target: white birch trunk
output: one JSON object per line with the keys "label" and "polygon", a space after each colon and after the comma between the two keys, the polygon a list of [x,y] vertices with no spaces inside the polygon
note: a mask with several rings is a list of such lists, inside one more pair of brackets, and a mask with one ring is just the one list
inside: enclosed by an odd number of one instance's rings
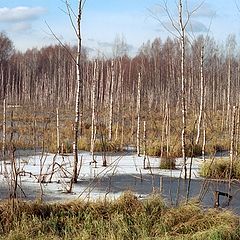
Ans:
{"label": "white birch trunk", "polygon": [[59,110],[57,107],[56,112],[56,118],[57,124],[56,122],[57,126],[56,124],[56,130],[57,132],[56,131],[57,139],[56,137],[57,145],[57,152],[59,155],[60,151],[60,138],[59,123]]}
{"label": "white birch trunk", "polygon": [[146,166],[146,156],[147,158],[146,149],[147,145],[146,144],[146,121],[144,121],[143,124],[143,152],[144,158],[143,167],[145,170]]}
{"label": "white birch trunk", "polygon": [[[4,99],[3,104],[3,129],[2,144],[2,156],[3,160],[5,159],[6,143],[6,99]],[[1,174],[3,171],[3,163],[1,160]]]}
{"label": "white birch trunk", "polygon": [[226,122],[227,126],[226,126],[229,131],[230,134],[230,123],[229,125],[231,117],[230,116],[230,101],[231,85],[231,58],[230,49],[229,51],[228,67],[228,74],[227,89],[227,111]]}
{"label": "white birch trunk", "polygon": [[3,142],[2,148],[2,153],[4,158],[5,154],[6,140],[6,99],[4,99],[3,104],[3,135],[2,144]]}
{"label": "white birch trunk", "polygon": [[188,178],[187,177],[186,154],[185,150],[186,148],[186,88],[185,71],[185,27],[187,27],[183,24],[183,20],[182,11],[183,13],[182,6],[182,0],[179,0],[179,23],[181,34],[181,89],[182,97],[181,96],[182,113],[182,153],[184,168],[184,179]]}
{"label": "white birch trunk", "polygon": [[111,67],[111,76],[110,91],[109,108],[109,129],[108,140],[111,141],[112,141],[112,130],[113,114],[113,91],[114,87],[115,77],[114,62],[112,60]]}
{"label": "white birch trunk", "polygon": [[201,90],[200,88],[200,105],[199,114],[197,130],[196,144],[198,144],[199,143],[201,127],[202,123],[202,119],[204,108],[204,100],[205,90],[205,86],[203,72],[203,62],[204,50],[204,46],[202,46],[201,51],[201,56],[200,73],[200,81],[201,81],[200,85]]}
{"label": "white birch trunk", "polygon": [[140,119],[141,103],[141,74],[139,71],[138,75],[138,79],[137,94],[137,155],[140,156]]}
{"label": "white birch trunk", "polygon": [[77,48],[76,68],[77,78],[77,88],[76,92],[75,111],[74,134],[73,150],[74,156],[73,174],[72,178],[72,182],[76,183],[77,182],[78,174],[78,145],[78,135],[79,129],[80,113],[80,109],[82,96],[82,89],[83,81],[81,75],[81,65],[80,67],[81,59],[81,24],[82,4],[82,0],[79,0],[78,12],[77,21],[77,41],[78,39]]}
{"label": "white birch trunk", "polygon": [[94,154],[95,136],[95,130],[96,126],[95,122],[95,100],[96,84],[98,72],[98,62],[96,61],[94,61],[94,70],[92,84],[92,92],[91,96],[92,108],[92,114],[91,131],[91,146],[92,162],[95,162],[94,158]]}
{"label": "white birch trunk", "polygon": [[231,181],[233,169],[234,162],[235,150],[235,141],[236,125],[236,108],[237,110],[236,106],[233,106],[232,121],[231,131],[231,135],[230,152],[230,163],[229,180],[228,192],[229,196],[231,192]]}
{"label": "white birch trunk", "polygon": [[121,129],[121,142],[120,146],[121,150],[123,150],[124,138],[124,126],[125,122],[124,117],[122,117],[122,121],[121,126],[122,124]]}

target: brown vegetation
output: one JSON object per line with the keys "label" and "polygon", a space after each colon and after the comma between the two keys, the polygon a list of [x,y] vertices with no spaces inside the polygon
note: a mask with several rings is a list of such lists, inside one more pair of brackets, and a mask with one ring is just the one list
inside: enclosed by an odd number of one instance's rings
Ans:
{"label": "brown vegetation", "polygon": [[118,200],[110,201],[110,200],[91,202],[84,202],[80,201],[58,204],[44,204],[36,202],[15,202],[15,209],[13,211],[11,202],[0,202],[0,239],[113,239],[203,239],[239,239],[239,222],[238,218],[228,211],[209,210],[204,210],[195,203],[187,204],[182,204],[178,207],[168,207],[159,196],[152,196],[140,202],[133,194],[126,192]]}

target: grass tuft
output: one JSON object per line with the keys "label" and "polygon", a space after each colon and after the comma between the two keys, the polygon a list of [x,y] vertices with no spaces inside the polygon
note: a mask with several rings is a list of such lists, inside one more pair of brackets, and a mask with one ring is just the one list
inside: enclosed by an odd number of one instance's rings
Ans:
{"label": "grass tuft", "polygon": [[[219,179],[227,179],[229,178],[230,166],[230,159],[228,158],[223,158],[221,159],[207,160],[207,161],[203,163],[200,169],[200,175],[204,177]],[[240,178],[240,162],[238,161],[234,161],[233,165],[232,174],[231,178],[238,179]]]}
{"label": "grass tuft", "polygon": [[14,202],[14,209],[13,202],[0,202],[0,239],[86,239],[108,239],[112,240],[123,239],[194,239],[239,239],[239,222],[238,218],[228,211],[219,211],[215,209],[203,210],[197,203],[183,204],[174,208],[166,205],[160,196],[153,195],[142,201],[130,192],[125,192],[119,199],[112,201],[108,200],[102,201],[88,202],[74,201],[76,202],[50,204],[37,202]]}

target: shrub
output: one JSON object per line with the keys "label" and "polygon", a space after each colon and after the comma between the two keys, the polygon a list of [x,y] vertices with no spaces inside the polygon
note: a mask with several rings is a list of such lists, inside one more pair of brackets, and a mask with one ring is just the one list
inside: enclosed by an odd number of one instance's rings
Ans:
{"label": "shrub", "polygon": [[176,159],[172,157],[163,157],[160,162],[160,169],[175,169],[176,167]]}

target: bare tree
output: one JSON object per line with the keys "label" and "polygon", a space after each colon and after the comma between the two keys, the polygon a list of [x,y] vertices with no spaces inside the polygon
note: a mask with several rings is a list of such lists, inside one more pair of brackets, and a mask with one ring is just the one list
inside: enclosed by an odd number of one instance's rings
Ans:
{"label": "bare tree", "polygon": [[82,96],[83,81],[81,73],[81,46],[82,48],[81,40],[82,42],[81,35],[81,25],[82,9],[85,2],[86,1],[80,0],[79,1],[78,7],[77,24],[77,28],[75,28],[76,33],[78,42],[77,45],[77,53],[76,64],[77,84],[76,95],[75,108],[75,112],[74,133],[74,139],[73,146],[74,160],[73,171],[72,182],[76,183],[78,178],[78,134],[79,130],[80,114],[80,109]]}
{"label": "bare tree", "polygon": [[175,20],[170,12],[168,7],[167,5],[167,1],[164,1],[164,6],[162,6],[168,17],[172,26],[173,30],[168,28],[156,15],[157,14],[152,13],[153,17],[160,22],[161,25],[169,32],[178,38],[180,42],[181,54],[180,64],[181,68],[180,72],[181,86],[181,101],[182,123],[181,143],[182,147],[182,153],[184,172],[184,176],[185,180],[187,177],[186,154],[186,116],[186,85],[187,87],[186,78],[186,33],[189,22],[192,15],[201,5],[201,4],[196,8],[190,12],[186,5],[186,15],[184,18],[183,2],[184,1],[180,0],[178,2],[178,21]]}
{"label": "bare tree", "polygon": [[187,23],[183,23],[183,13],[182,0],[179,0],[179,24],[180,30],[181,48],[181,83],[182,89],[181,87],[182,95],[181,101],[182,107],[182,154],[184,165],[184,177],[186,180],[187,176],[186,155],[186,88],[185,69],[185,43],[186,37],[185,35]]}

